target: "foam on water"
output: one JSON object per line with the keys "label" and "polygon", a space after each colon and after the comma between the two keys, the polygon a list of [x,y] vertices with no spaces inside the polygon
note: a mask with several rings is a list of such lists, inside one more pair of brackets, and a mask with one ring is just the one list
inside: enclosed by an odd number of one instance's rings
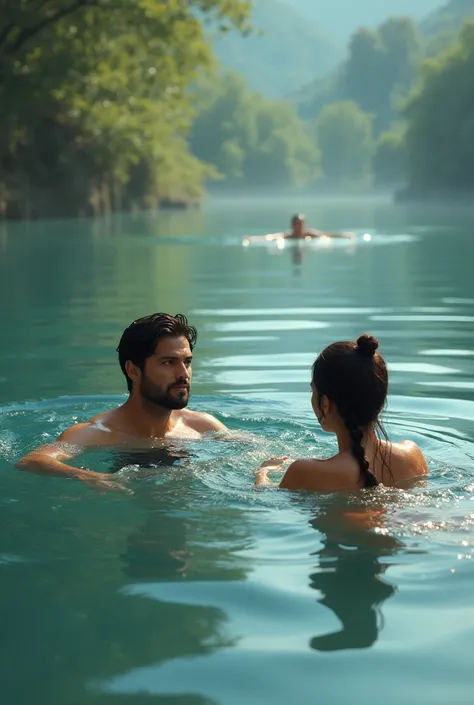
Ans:
{"label": "foam on water", "polygon": [[[198,442],[174,442],[163,452],[172,458],[151,458],[143,451],[93,450],[72,462],[102,472],[113,471],[139,494],[155,483],[163,490],[170,481],[173,493],[177,491],[176,483],[184,482],[188,491],[195,493],[209,506],[226,505],[230,501],[243,509],[256,506],[284,508],[295,501],[288,493],[257,489],[253,486],[254,472],[263,460],[270,456],[287,455],[291,457],[327,457],[337,451],[334,439],[320,431],[307,405],[307,394],[290,395],[269,393],[264,397],[238,396],[194,400],[194,406],[218,415],[231,430],[242,432],[236,438],[223,441],[209,436]],[[441,399],[437,405],[430,400],[416,400],[400,396],[392,398],[386,424],[394,441],[409,437],[419,443],[429,459],[431,477],[410,492],[383,489],[370,493],[361,493],[361,503],[385,502],[388,498],[393,507],[430,509],[432,524],[444,524],[452,511],[460,511],[461,506],[466,508],[462,518],[458,517],[459,527],[470,524],[470,516],[474,509],[474,472],[472,468],[474,445],[468,434],[445,423],[454,407],[460,406]],[[4,462],[11,466],[21,455],[37,445],[53,441],[65,427],[91,417],[124,399],[116,396],[96,396],[55,399],[6,405],[0,409],[0,417],[3,430],[1,452]],[[464,402],[464,414],[460,407],[457,416],[474,422],[474,403]],[[26,474],[15,472],[9,482],[13,497],[16,480],[22,487]],[[327,501],[324,497],[312,498],[310,502],[314,505]],[[62,480],[52,480],[58,490],[62,487]],[[414,520],[410,525],[404,524],[405,532],[418,523]]]}

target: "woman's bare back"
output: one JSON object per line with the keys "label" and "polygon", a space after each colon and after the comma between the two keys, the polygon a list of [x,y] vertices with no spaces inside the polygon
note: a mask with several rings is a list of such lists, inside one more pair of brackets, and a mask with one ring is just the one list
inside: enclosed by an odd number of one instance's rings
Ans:
{"label": "woman's bare back", "polygon": [[[297,490],[302,489],[317,491],[355,491],[363,488],[365,484],[357,461],[351,452],[349,450],[340,452],[336,455],[326,460],[308,459],[297,460],[291,464],[280,484],[281,488]],[[420,448],[411,441],[405,441],[398,443],[379,441],[375,444],[369,444],[366,449],[366,457],[369,462],[369,469],[375,476],[378,483],[387,486],[401,486],[411,480],[427,474],[428,470],[426,461]]]}

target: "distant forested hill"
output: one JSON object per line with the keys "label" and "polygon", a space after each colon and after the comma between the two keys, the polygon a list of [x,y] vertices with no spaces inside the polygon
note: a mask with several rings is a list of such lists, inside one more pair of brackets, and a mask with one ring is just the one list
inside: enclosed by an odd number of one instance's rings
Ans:
{"label": "distant forested hill", "polygon": [[[354,99],[360,103],[357,93],[352,91],[354,72],[350,70],[354,57],[352,51],[365,41],[369,50],[371,41],[381,44],[379,30],[373,28],[365,33],[358,30],[353,34],[349,47],[349,57],[323,76],[315,76],[313,80],[291,96],[298,106],[299,114],[306,119],[315,117],[329,103],[349,98]],[[454,40],[464,21],[470,17],[474,17],[474,0],[449,0],[451,1],[428,14],[419,24],[420,39],[419,56],[413,56],[413,63],[425,56],[433,56],[450,45]],[[405,81],[395,80],[392,87],[398,90],[400,86],[405,89],[410,88],[411,77],[416,73],[412,71]],[[374,106],[362,105],[375,115],[379,112]],[[305,5],[306,0],[285,0],[286,2]],[[396,19],[385,21],[382,26],[399,22],[402,29],[401,21]],[[372,65],[379,64],[382,70],[383,53],[379,60],[373,59]],[[370,58],[367,54],[367,71],[370,71]],[[399,51],[399,57],[402,61],[404,52]],[[387,122],[382,121],[382,127],[387,128]],[[371,79],[371,84],[375,90],[375,81]],[[367,0],[364,4],[368,6],[373,4]],[[341,6],[346,0],[339,0]],[[413,44],[413,36],[409,41]],[[389,93],[389,99],[393,102],[392,98]],[[390,32],[392,39],[394,32]],[[319,0],[313,0],[317,4]]]}
{"label": "distant forested hill", "polygon": [[324,74],[339,63],[344,54],[344,46],[332,38],[316,24],[299,14],[281,0],[254,0],[253,22],[254,28],[263,32],[261,36],[242,37],[235,33],[230,33],[218,39],[215,44],[216,52],[224,67],[240,73],[246,80],[249,87],[268,97],[282,97],[296,90],[316,77]]}
{"label": "distant forested hill", "polygon": [[433,56],[450,45],[455,38],[464,21],[474,17],[474,0],[451,0],[435,11],[431,13],[421,22],[420,27],[422,33],[427,39],[427,54]]}
{"label": "distant forested hill", "polygon": [[288,5],[324,30],[341,40],[347,41],[349,35],[360,26],[375,26],[386,20],[389,16],[406,15],[412,17],[415,21],[419,21],[427,15],[435,10],[442,4],[442,0],[390,0],[386,2],[382,0],[282,0]]}
{"label": "distant forested hill", "polygon": [[420,27],[423,34],[432,36],[448,29],[458,30],[464,21],[474,15],[474,0],[450,0],[450,1],[430,14],[421,22]]}

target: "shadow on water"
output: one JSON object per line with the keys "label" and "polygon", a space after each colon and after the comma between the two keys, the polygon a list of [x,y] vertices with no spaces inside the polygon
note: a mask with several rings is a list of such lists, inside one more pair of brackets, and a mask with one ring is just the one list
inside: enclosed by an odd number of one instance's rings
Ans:
{"label": "shadow on water", "polygon": [[[81,485],[31,476],[20,477],[28,486],[23,495],[17,491],[16,501],[4,502],[0,514],[0,577],[2,584],[0,619],[3,633],[10,635],[0,663],[0,676],[4,701],[42,705],[89,705],[119,702],[128,705],[151,702],[147,694],[109,694],[95,691],[91,684],[132,669],[176,659],[208,655],[221,648],[233,646],[233,639],[227,635],[227,613],[218,607],[148,599],[129,590],[131,586],[149,581],[173,584],[178,581],[244,580],[248,571],[244,559],[236,553],[249,544],[249,531],[240,511],[200,506],[191,477],[184,481],[182,474],[179,479],[166,478],[158,486],[145,477],[132,497],[119,495],[104,497]],[[181,705],[205,705],[211,701],[195,694],[153,698],[153,702]]]}
{"label": "shadow on water", "polygon": [[335,506],[330,509],[324,508],[309,524],[322,535],[322,548],[313,555],[318,556],[318,567],[309,577],[310,587],[321,594],[317,601],[331,610],[341,623],[341,628],[337,631],[312,637],[309,647],[320,652],[328,652],[353,649],[366,649],[374,645],[384,624],[381,607],[383,603],[395,594],[396,588],[383,578],[387,568],[383,560],[404,550],[404,544],[383,531],[384,509],[377,509]]}

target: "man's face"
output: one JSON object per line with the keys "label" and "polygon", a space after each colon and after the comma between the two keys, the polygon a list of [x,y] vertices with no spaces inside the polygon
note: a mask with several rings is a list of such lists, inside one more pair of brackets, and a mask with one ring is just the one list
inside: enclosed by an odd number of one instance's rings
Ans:
{"label": "man's face", "polygon": [[188,340],[184,337],[175,337],[167,336],[160,339],[152,356],[147,359],[139,383],[140,396],[150,403],[171,410],[186,408],[189,401],[192,372],[191,368],[192,354]]}

